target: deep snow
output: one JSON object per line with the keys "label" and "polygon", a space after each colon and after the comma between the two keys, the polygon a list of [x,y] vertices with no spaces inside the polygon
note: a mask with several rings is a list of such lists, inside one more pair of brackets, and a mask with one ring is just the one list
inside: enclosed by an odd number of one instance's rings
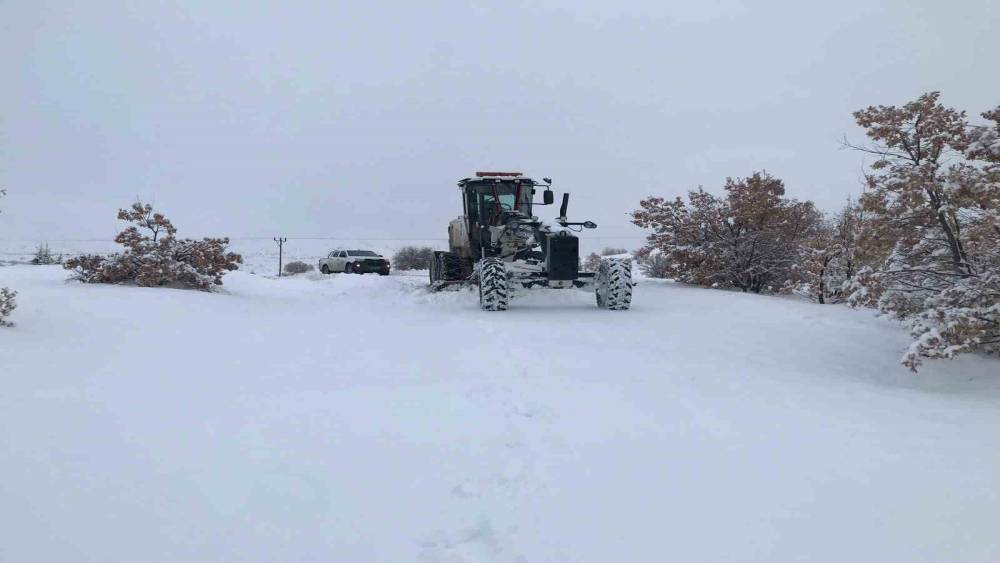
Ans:
{"label": "deep snow", "polygon": [[589,292],[545,291],[518,296],[507,313],[480,312],[473,292],[427,293],[423,276],[311,276],[275,279],[238,272],[228,275],[223,293],[70,284],[58,267],[0,267],[0,283],[20,290],[14,329],[0,329],[0,561],[533,561],[988,562],[1000,560],[1000,361],[972,356],[928,365],[916,376],[896,364],[909,339],[900,327],[865,311],[645,281],[636,288],[632,312],[598,311]]}

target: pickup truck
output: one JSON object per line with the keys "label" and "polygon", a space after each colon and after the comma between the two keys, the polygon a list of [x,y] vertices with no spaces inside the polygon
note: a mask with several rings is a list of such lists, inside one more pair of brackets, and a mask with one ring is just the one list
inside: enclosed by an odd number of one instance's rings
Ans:
{"label": "pickup truck", "polygon": [[377,273],[381,275],[388,275],[390,270],[390,262],[377,253],[366,250],[333,250],[326,257],[319,260],[318,267],[323,274],[328,274],[336,272],[351,273]]}

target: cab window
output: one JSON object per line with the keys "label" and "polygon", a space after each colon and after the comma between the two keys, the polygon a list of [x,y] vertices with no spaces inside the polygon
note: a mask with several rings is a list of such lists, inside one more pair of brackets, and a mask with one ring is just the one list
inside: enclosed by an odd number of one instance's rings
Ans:
{"label": "cab window", "polygon": [[475,190],[478,201],[474,200],[475,205],[474,209],[476,219],[483,224],[495,224],[503,211],[517,210],[529,216],[531,215],[531,198],[533,194],[533,189],[531,185],[511,182],[481,183]]}

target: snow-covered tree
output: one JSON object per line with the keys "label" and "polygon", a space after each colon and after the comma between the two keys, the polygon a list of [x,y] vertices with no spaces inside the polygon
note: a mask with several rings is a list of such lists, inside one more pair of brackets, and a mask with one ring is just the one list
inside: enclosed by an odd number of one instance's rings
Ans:
{"label": "snow-covered tree", "polygon": [[838,244],[835,225],[829,220],[822,220],[811,235],[800,243],[797,258],[792,268],[792,274],[786,284],[785,289],[808,297],[821,304],[839,301],[840,289],[844,276],[842,257],[844,253]]}
{"label": "snow-covered tree", "polygon": [[902,363],[915,370],[925,358],[951,358],[958,353],[970,351],[1000,352],[1000,243],[998,161],[1000,126],[1000,109],[983,114],[994,126],[970,127],[963,112],[942,106],[935,91],[903,106],[873,106],[854,113],[857,123],[865,128],[871,144],[853,147],[876,156],[860,206],[871,216],[870,229],[888,250],[881,264],[861,269],[853,284],[852,303],[870,305],[910,323],[914,341]]}
{"label": "snow-covered tree", "polygon": [[687,203],[679,197],[672,201],[653,196],[640,202],[641,208],[633,213],[633,224],[654,230],[647,238],[647,248],[659,250],[668,262],[669,276],[682,282],[713,287],[727,287],[756,292],[774,291],[784,286],[792,276],[802,241],[809,237],[819,223],[820,215],[811,202],[802,202],[784,197],[785,189],[782,181],[764,172],[756,172],[747,178],[727,179],[725,187],[726,197],[717,197],[701,189],[689,192]]}
{"label": "snow-covered tree", "polygon": [[970,128],[969,136],[970,140],[966,153],[968,159],[981,163],[979,167],[967,166],[960,169],[963,174],[956,174],[952,179],[958,182],[969,195],[978,209],[979,221],[980,225],[994,234],[1000,235],[1000,105],[993,110],[985,112],[981,115],[993,124],[986,126],[978,126]]}
{"label": "snow-covered tree", "polygon": [[804,295],[821,304],[843,302],[845,295],[845,287],[857,271],[859,256],[859,232],[863,213],[850,201],[836,216],[819,218],[816,224],[809,234],[801,240],[792,275],[786,285],[785,290]]}
{"label": "snow-covered tree", "polygon": [[175,237],[176,229],[168,219],[159,213],[155,213],[150,205],[137,202],[131,208],[119,210],[118,218],[131,224],[116,237],[115,241],[125,247],[124,252],[106,257],[97,255],[82,255],[66,260],[64,267],[74,272],[76,278],[86,283],[134,283],[141,286],[175,286],[207,290],[216,285],[220,285],[226,272],[237,269],[243,258],[238,253],[226,252],[229,238],[179,239]]}

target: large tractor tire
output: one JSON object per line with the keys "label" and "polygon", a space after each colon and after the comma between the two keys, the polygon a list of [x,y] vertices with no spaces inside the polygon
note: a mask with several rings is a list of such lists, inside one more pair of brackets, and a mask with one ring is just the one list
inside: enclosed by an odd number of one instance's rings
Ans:
{"label": "large tractor tire", "polygon": [[509,293],[506,268],[504,262],[498,258],[485,258],[479,264],[479,285],[480,305],[483,310],[490,311],[502,311],[508,309]]}
{"label": "large tractor tire", "polygon": [[429,266],[430,282],[433,284],[437,282],[443,282],[460,281],[464,279],[462,261],[461,257],[453,253],[441,251],[435,251],[432,256],[431,262]]}
{"label": "large tractor tire", "polygon": [[630,308],[632,293],[631,261],[626,259],[607,258],[602,260],[596,275],[596,298],[598,307],[611,310],[626,310]]}

